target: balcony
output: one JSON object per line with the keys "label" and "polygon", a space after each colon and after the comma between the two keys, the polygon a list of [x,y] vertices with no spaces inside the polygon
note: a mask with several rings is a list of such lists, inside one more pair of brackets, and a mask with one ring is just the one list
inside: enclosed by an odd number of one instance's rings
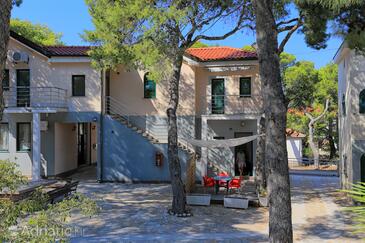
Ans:
{"label": "balcony", "polygon": [[233,95],[209,95],[204,97],[203,98],[203,114],[208,115],[215,115],[224,114],[228,115],[239,114],[261,114],[263,111],[263,101],[262,96],[256,95],[247,96]]}
{"label": "balcony", "polygon": [[5,108],[10,109],[19,108],[52,109],[67,109],[67,91],[64,89],[56,87],[39,87],[19,86],[14,87],[3,87],[3,93]]}

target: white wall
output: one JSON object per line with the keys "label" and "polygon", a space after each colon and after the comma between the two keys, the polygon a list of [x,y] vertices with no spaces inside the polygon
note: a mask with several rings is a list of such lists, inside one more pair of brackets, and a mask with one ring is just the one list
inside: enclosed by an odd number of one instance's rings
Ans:
{"label": "white wall", "polygon": [[76,124],[55,123],[55,175],[63,173],[72,170],[76,169],[78,165],[77,134],[77,129]]}
{"label": "white wall", "polygon": [[302,160],[302,139],[300,138],[295,138],[287,137],[286,142],[287,148],[288,158],[290,162],[301,162]]}
{"label": "white wall", "polygon": [[[68,108],[69,111],[101,111],[101,77],[100,72],[92,68],[90,62],[60,63],[50,63],[48,58],[29,48],[23,45],[11,38],[8,47],[8,59],[6,64],[6,68],[9,69],[10,79],[10,87],[16,86],[16,69],[30,69],[30,86],[37,87],[58,87],[67,90]],[[72,75],[85,75],[85,97],[72,97]],[[19,52],[24,52],[28,54],[30,59],[28,64],[15,64],[11,61],[14,51]],[[73,57],[70,57],[69,60],[73,60]],[[74,59],[79,60],[76,56]]]}

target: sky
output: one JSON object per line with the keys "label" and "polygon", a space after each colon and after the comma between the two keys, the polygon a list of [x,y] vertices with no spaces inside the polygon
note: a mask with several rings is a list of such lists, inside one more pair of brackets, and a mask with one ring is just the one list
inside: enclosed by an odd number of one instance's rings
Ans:
{"label": "sky", "polygon": [[[87,45],[88,43],[83,40],[80,35],[86,30],[93,30],[92,20],[84,0],[23,0],[21,7],[14,7],[12,11],[12,18],[18,18],[24,20],[28,20],[34,23],[44,24],[50,27],[53,31],[58,32],[63,34],[62,41],[68,45]],[[296,33],[290,40],[286,46],[284,51],[296,55],[298,60],[306,60],[314,62],[316,67],[319,68],[332,61],[337,50],[341,44],[342,40],[338,38],[331,38],[328,42],[327,48],[319,51],[307,47],[302,34]],[[222,41],[208,42],[208,44],[217,44],[221,46],[229,46],[241,48],[245,45],[250,45],[255,42],[255,37],[252,32],[242,31]],[[211,28],[210,33],[218,34],[226,29],[223,23]]]}

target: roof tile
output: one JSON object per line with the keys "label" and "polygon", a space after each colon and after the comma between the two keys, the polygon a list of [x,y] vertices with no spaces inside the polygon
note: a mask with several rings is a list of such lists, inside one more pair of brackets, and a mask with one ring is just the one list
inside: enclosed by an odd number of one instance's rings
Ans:
{"label": "roof tile", "polygon": [[243,50],[238,48],[228,47],[206,47],[202,48],[189,48],[186,53],[199,61],[205,62],[206,61],[217,61],[238,60],[250,60],[257,59],[257,55],[256,52],[252,52]]}

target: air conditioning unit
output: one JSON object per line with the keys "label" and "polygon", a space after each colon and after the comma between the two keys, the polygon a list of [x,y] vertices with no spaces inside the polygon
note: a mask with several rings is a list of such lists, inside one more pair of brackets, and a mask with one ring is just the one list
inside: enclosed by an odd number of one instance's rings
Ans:
{"label": "air conditioning unit", "polygon": [[14,52],[12,58],[13,58],[13,62],[16,63],[29,63],[29,57],[27,53],[21,52]]}

